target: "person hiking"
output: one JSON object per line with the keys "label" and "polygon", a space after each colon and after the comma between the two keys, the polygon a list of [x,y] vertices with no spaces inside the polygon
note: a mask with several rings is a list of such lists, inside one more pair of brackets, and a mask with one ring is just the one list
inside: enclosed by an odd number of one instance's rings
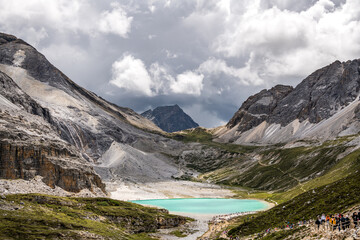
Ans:
{"label": "person hiking", "polygon": [[357,213],[358,212],[354,212],[352,216],[352,217],[354,223],[356,229],[357,228],[359,217]]}
{"label": "person hiking", "polygon": [[327,214],[326,219],[325,226],[326,230],[330,230],[330,216],[328,215]]}
{"label": "person hiking", "polygon": [[317,229],[319,232],[320,224],[321,226],[321,221],[320,216],[318,216],[316,221],[315,222],[316,226],[317,224]]}
{"label": "person hiking", "polygon": [[[345,230],[346,224],[346,218],[342,215],[340,219],[341,225],[342,230]],[[339,229],[340,231],[340,228]]]}
{"label": "person hiking", "polygon": [[338,228],[339,231],[341,231],[340,224],[340,222],[339,213],[335,219],[336,220],[335,229]]}
{"label": "person hiking", "polygon": [[324,230],[325,228],[326,215],[323,213],[321,216],[321,225]]}
{"label": "person hiking", "polygon": [[336,219],[332,214],[330,217],[330,226],[332,231],[334,231],[336,228]]}
{"label": "person hiking", "polygon": [[350,220],[349,215],[346,215],[345,218],[345,228],[348,229],[350,228]]}

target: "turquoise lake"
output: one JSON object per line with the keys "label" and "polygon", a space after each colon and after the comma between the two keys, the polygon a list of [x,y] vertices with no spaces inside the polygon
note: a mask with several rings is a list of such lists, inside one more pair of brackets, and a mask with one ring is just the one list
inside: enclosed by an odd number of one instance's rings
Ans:
{"label": "turquoise lake", "polygon": [[148,205],[155,206],[167,209],[171,212],[195,213],[202,214],[228,214],[232,213],[241,212],[255,211],[262,210],[267,208],[267,204],[261,201],[256,200],[240,199],[234,199],[212,198],[185,198],[183,199],[163,199],[145,200],[141,200],[131,201],[131,202],[144,205]]}

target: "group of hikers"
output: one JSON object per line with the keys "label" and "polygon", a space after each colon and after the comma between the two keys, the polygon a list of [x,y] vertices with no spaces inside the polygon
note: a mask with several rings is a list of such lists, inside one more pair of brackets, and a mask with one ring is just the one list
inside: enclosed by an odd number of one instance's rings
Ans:
{"label": "group of hikers", "polygon": [[320,216],[318,216],[316,221],[315,222],[316,227],[317,225],[317,230],[320,230],[321,225],[325,230],[331,230],[333,231],[337,229],[340,231],[343,230],[350,228],[352,218],[354,225],[356,229],[360,220],[360,208],[358,212],[353,212],[352,216],[341,214],[327,215],[323,214]]}

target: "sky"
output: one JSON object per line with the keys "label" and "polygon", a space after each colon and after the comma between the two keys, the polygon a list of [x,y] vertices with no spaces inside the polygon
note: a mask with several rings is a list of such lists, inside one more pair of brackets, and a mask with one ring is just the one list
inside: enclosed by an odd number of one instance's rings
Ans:
{"label": "sky", "polygon": [[162,0],[50,0],[0,0],[0,32],[12,34],[24,40],[35,47],[51,62],[74,81],[87,89],[120,106],[129,107],[140,113],[146,110],[160,106],[177,104],[198,123],[205,127],[215,127],[225,124],[248,97],[263,89],[268,89],[278,84],[283,84],[295,86],[314,71],[337,60],[344,61],[360,58],[360,0]]}

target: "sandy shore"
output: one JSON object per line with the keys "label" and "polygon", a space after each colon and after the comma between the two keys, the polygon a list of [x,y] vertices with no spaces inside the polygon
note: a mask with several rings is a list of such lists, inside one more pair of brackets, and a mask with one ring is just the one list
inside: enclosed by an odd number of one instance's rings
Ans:
{"label": "sandy shore", "polygon": [[110,193],[110,197],[115,199],[128,201],[129,200],[163,199],[172,198],[229,198],[235,195],[231,190],[224,189],[219,186],[211,184],[202,183],[186,181],[171,181],[148,183],[140,183],[140,184],[128,182],[123,182],[119,181],[117,182],[107,183],[107,189]]}

